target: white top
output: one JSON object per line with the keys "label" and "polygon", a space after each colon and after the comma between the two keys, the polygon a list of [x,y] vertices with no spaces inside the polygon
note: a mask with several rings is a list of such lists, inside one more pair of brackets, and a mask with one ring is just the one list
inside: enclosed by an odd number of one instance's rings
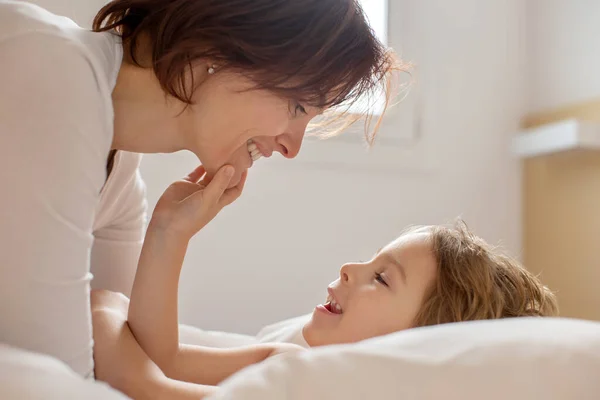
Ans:
{"label": "white top", "polygon": [[0,0],[0,342],[59,357],[81,375],[91,376],[93,371],[91,322],[89,306],[90,281],[94,275],[94,286],[130,293],[142,242],[146,216],[145,188],[138,171],[140,155],[118,151],[110,177],[106,182],[106,166],[113,136],[113,109],[111,97],[122,58],[120,39],[109,33],[92,33],[77,26],[74,22],[27,3]]}
{"label": "white top", "polygon": [[311,314],[308,314],[281,321],[265,327],[259,331],[256,337],[259,343],[292,343],[306,348],[310,348],[303,335],[303,329],[306,324],[311,318]]}

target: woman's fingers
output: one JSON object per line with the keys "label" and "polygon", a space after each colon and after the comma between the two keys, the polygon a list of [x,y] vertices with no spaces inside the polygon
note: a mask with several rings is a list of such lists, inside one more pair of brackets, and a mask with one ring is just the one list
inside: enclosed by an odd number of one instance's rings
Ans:
{"label": "woman's fingers", "polygon": [[184,178],[182,179],[193,183],[198,183],[203,176],[204,176],[206,172],[205,168],[201,165],[198,167]]}

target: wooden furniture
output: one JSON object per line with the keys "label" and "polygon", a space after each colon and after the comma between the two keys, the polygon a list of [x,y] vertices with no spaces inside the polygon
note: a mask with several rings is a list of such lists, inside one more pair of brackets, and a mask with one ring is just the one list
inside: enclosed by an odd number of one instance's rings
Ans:
{"label": "wooden furniture", "polygon": [[[535,128],[538,135],[544,140],[542,133],[549,133],[553,124],[562,121],[565,135],[577,133],[577,127],[569,129],[565,121],[569,120],[586,132],[579,146],[566,145],[550,151],[524,151],[524,137],[515,139],[516,150],[520,148],[523,159],[523,219],[524,263],[532,272],[541,274],[542,280],[557,292],[562,316],[596,320],[600,320],[600,151],[597,146],[600,142],[600,99],[549,112],[526,116],[522,124],[525,129]],[[533,144],[534,150],[544,148],[544,143]]]}

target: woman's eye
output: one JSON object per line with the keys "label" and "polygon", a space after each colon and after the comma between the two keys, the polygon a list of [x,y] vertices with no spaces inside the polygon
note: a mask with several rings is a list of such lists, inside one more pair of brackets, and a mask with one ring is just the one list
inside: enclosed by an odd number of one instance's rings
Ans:
{"label": "woman's eye", "polygon": [[306,110],[301,104],[297,103],[295,109],[295,115],[298,115],[298,113],[301,113],[305,115],[307,114]]}
{"label": "woman's eye", "polygon": [[379,273],[376,273],[375,276],[376,281],[388,287],[390,286],[388,284],[383,277],[383,275]]}

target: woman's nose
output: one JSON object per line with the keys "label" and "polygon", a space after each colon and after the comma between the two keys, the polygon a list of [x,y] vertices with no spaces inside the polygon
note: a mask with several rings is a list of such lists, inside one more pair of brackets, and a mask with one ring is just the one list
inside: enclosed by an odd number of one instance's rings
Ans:
{"label": "woman's nose", "polygon": [[300,151],[302,143],[303,134],[300,135],[286,134],[277,135],[276,140],[276,146],[275,150],[281,153],[285,157],[291,159],[296,157]]}

